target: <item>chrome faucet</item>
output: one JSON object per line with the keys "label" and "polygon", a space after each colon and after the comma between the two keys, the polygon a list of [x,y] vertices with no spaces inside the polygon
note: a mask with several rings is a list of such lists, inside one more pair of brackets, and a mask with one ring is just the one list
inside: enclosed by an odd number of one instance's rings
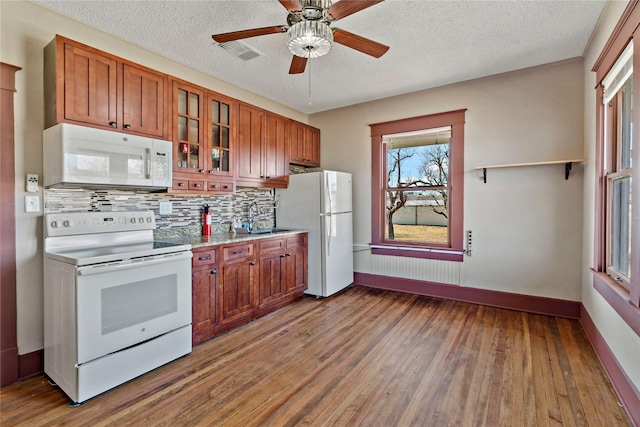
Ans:
{"label": "chrome faucet", "polygon": [[[255,220],[255,216],[257,216],[261,213],[257,203],[255,201],[250,203],[249,208],[249,231],[250,233],[253,229],[254,224]],[[255,209],[255,213],[254,215],[254,211]]]}

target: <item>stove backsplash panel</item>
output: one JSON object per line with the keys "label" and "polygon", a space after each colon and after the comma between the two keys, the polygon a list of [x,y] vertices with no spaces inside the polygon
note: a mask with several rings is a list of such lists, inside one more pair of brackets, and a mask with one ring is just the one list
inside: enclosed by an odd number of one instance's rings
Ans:
{"label": "stove backsplash panel", "polygon": [[[253,202],[257,203],[261,212],[257,220],[261,228],[275,227],[274,196],[273,189],[238,188],[235,194],[214,196],[204,195],[186,195],[117,190],[63,189],[44,189],[44,213],[130,211],[152,210],[155,214],[157,230],[179,227],[202,227],[202,206],[208,204],[213,215],[213,233],[226,233],[235,217],[244,222],[248,219],[249,205]],[[172,214],[160,215],[160,202],[172,202]]]}

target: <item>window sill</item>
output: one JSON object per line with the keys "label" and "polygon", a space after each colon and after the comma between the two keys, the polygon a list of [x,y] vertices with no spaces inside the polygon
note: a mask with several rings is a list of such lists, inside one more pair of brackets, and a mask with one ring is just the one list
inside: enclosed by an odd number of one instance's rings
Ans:
{"label": "window sill", "polygon": [[464,253],[465,252],[448,249],[426,248],[422,247],[400,246],[376,244],[371,244],[371,253],[375,255],[381,255],[407,257],[440,260],[462,262]]}
{"label": "window sill", "polygon": [[640,308],[633,305],[630,299],[629,292],[606,274],[592,270],[593,274],[593,286],[631,328],[640,337]]}

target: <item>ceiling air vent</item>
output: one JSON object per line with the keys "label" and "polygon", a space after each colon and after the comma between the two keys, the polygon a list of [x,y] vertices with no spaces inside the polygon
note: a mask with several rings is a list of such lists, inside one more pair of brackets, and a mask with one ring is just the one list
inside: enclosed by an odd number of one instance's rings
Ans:
{"label": "ceiling air vent", "polygon": [[256,49],[241,41],[229,41],[231,42],[219,43],[217,45],[228,53],[244,61],[248,61],[253,59],[259,56],[264,56],[264,54]]}

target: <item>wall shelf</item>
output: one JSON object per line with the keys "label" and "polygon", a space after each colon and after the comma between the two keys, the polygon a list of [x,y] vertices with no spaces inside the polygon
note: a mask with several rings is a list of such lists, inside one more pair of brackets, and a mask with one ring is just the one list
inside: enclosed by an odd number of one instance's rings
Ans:
{"label": "wall shelf", "polygon": [[536,162],[526,163],[506,164],[502,165],[480,166],[473,169],[476,170],[483,170],[483,182],[486,183],[487,175],[487,170],[490,169],[507,168],[522,167],[539,166],[543,165],[564,164],[565,166],[565,180],[567,180],[572,169],[573,163],[580,163],[584,161],[584,159],[577,159],[573,160],[562,160],[554,161]]}

